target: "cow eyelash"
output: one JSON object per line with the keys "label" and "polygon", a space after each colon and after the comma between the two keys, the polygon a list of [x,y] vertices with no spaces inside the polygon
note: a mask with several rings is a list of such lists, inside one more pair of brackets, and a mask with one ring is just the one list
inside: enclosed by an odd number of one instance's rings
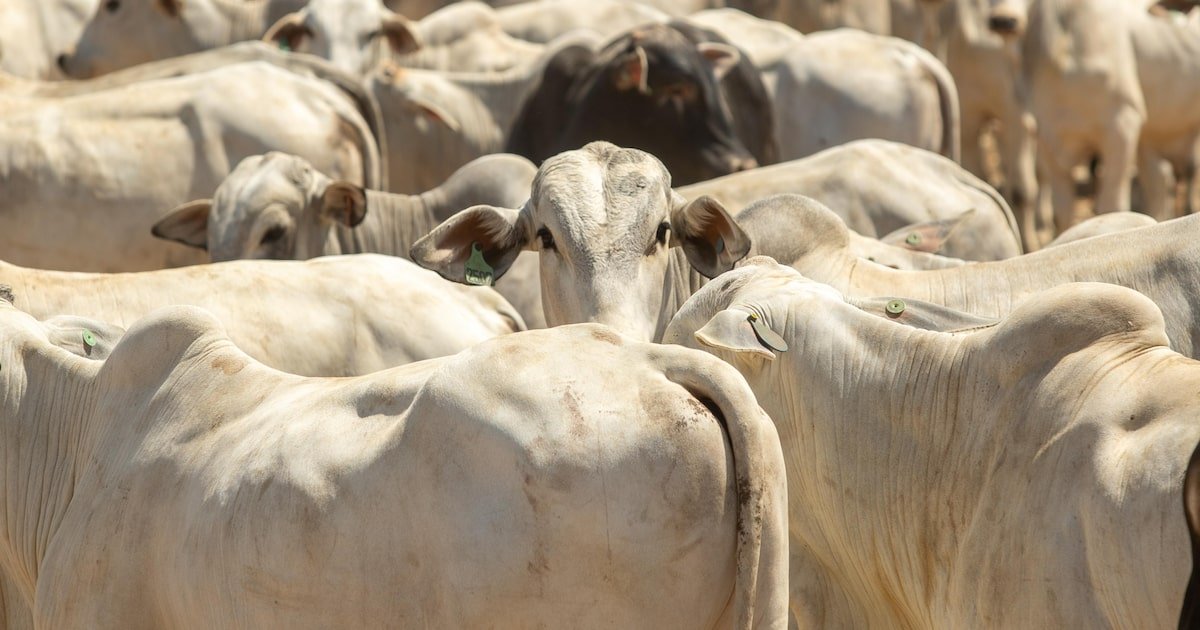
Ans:
{"label": "cow eyelash", "polygon": [[656,234],[656,240],[658,244],[665,245],[670,231],[670,224],[665,222],[658,226]]}
{"label": "cow eyelash", "polygon": [[542,248],[549,250],[556,250],[556,245],[553,236],[546,227],[542,227],[537,231],[537,235],[541,241]]}

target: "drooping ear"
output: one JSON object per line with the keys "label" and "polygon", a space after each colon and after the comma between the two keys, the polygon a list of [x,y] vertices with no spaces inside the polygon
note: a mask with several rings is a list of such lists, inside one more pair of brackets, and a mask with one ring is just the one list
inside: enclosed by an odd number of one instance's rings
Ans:
{"label": "drooping ear", "polygon": [[931,253],[937,253],[941,251],[945,244],[975,211],[974,207],[952,218],[927,221],[910,225],[890,233],[879,239],[884,243],[916,251]]}
{"label": "drooping ear", "polygon": [[904,298],[872,297],[870,298],[848,298],[847,302],[870,314],[904,324],[919,329],[942,332],[950,332],[994,325],[998,320],[967,313],[954,309],[920,300]]}
{"label": "drooping ear", "polygon": [[696,45],[699,53],[710,65],[715,77],[719,81],[730,71],[738,65],[741,55],[737,48],[727,44],[712,42],[702,42]]}
{"label": "drooping ear", "polygon": [[312,34],[304,24],[305,16],[302,12],[293,12],[282,17],[263,35],[262,40],[275,45],[284,50],[297,50],[303,39]]}
{"label": "drooping ear", "polygon": [[734,264],[746,256],[750,250],[751,240],[721,204],[714,198],[705,195],[696,199],[671,213],[671,230],[682,247],[689,262],[698,272],[709,279],[733,268]]}
{"label": "drooping ear", "polygon": [[416,29],[416,24],[402,15],[384,10],[383,13],[380,34],[386,38],[389,45],[396,54],[406,54],[418,50],[422,45]]}
{"label": "drooping ear", "polygon": [[346,181],[338,180],[329,183],[322,194],[321,198],[320,215],[324,218],[351,228],[355,227],[363,221],[367,212],[365,191],[362,187]]}
{"label": "drooping ear", "polygon": [[170,17],[178,17],[182,9],[183,0],[158,0],[158,3],[161,9]]}
{"label": "drooping ear", "polygon": [[419,265],[437,272],[446,279],[459,283],[491,285],[505,274],[520,253],[532,240],[524,214],[519,210],[483,205],[477,205],[460,212],[445,221],[415,243],[410,252],[410,258]]}
{"label": "drooping ear", "polygon": [[626,91],[634,89],[641,93],[648,93],[648,62],[645,50],[640,46],[636,46],[634,51],[618,58],[611,78],[614,86],[621,91]]}
{"label": "drooping ear", "polygon": [[419,114],[424,117],[444,125],[452,131],[456,133],[460,131],[461,127],[460,123],[447,111],[439,105],[420,96],[409,94],[405,94],[406,104]]}
{"label": "drooping ear", "polygon": [[773,361],[776,356],[754,330],[750,314],[745,311],[736,309],[726,309],[717,313],[700,329],[693,334],[696,340],[708,347],[727,350],[737,353],[745,353]]}
{"label": "drooping ear", "polygon": [[154,236],[166,240],[175,241],[196,248],[207,250],[207,226],[212,207],[212,199],[204,199],[189,202],[177,207],[164,217],[154,224],[151,231]]}

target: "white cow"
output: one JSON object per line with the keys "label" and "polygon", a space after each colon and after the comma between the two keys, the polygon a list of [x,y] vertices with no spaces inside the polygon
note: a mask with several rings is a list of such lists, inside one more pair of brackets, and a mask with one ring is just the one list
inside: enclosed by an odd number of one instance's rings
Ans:
{"label": "white cow", "polygon": [[534,180],[529,201],[519,209],[480,205],[458,212],[415,243],[411,252],[413,261],[451,280],[465,283],[482,273],[500,279],[525,249],[538,253],[544,315],[548,326],[588,322],[603,323],[646,342],[660,338],[665,325],[682,302],[705,281],[691,265],[703,272],[730,266],[747,253],[750,240],[727,213],[702,204],[688,204],[670,189],[670,174],[658,159],[640,150],[621,148],[606,142],[592,142],[577,150],[565,152],[544,161]]}
{"label": "white cow", "polygon": [[89,21],[72,52],[61,56],[58,61],[60,67],[71,78],[85,78],[155,60],[211,49],[241,41],[259,39],[280,17],[303,6],[308,0],[103,0]]}
{"label": "white cow", "polygon": [[[756,68],[764,69],[772,67],[804,37],[800,32],[782,23],[753,16],[739,9],[726,7],[701,11],[685,17],[687,21],[717,32],[747,55]],[[768,74],[763,77],[769,90],[774,90],[774,75]]]}
{"label": "white cow", "polygon": [[[849,296],[860,297],[891,296],[923,300],[980,316],[1003,317],[1034,293],[1069,282],[1084,281],[1106,282],[1122,285],[1144,293],[1162,307],[1172,347],[1187,356],[1200,357],[1200,276],[1194,270],[1200,267],[1200,255],[1193,244],[1200,236],[1200,216],[1191,216],[1129,231],[1097,236],[1005,260],[978,263],[943,269],[916,271],[897,271],[848,254],[845,234],[835,230],[803,240],[808,250],[793,249],[782,259],[765,243],[760,252],[786,262],[810,278],[830,285]],[[800,203],[811,205],[808,212],[790,212],[794,217],[832,215],[832,211],[813,200],[797,196],[766,198],[742,214],[753,210],[769,215],[772,207]],[[829,218],[792,228],[800,232],[821,230],[833,222]],[[734,260],[721,259],[722,266],[710,271],[712,276],[732,268]],[[720,213],[720,207],[709,210],[709,214]]]}
{"label": "white cow", "polygon": [[792,611],[798,627],[1031,628],[1163,627],[1175,625],[1190,563],[1180,489],[1190,453],[1200,438],[1196,392],[1200,385],[1200,365],[1168,349],[1162,314],[1147,297],[1109,284],[1072,284],[1037,294],[997,324],[955,334],[923,331],[889,319],[894,311],[923,310],[927,305],[901,302],[868,313],[837,291],[768,260],[756,259],[697,292],[672,321],[665,340],[708,350],[739,368],[778,427],[788,469]]}
{"label": "white cow", "polygon": [[64,314],[80,315],[126,327],[153,310],[169,305],[186,304],[206,308],[222,321],[233,340],[248,353],[272,367],[296,374],[330,376],[362,374],[423,359],[448,355],[492,337],[524,329],[522,318],[502,296],[483,288],[454,286],[400,258],[372,255],[323,257],[306,262],[274,261],[238,261],[165,270],[118,274],[68,273],[24,268],[0,262],[0,283],[12,286],[16,306],[42,319]]}
{"label": "white cow", "polygon": [[600,627],[785,628],[787,609],[785,480],[778,436],[738,372],[701,352],[636,343],[595,325],[506,336],[457,355],[350,379],[303,378],[269,369],[238,349],[211,315],[188,306],[161,310],[134,325],[104,362],[80,358],[51,345],[36,320],[6,304],[0,304],[0,433],[9,461],[0,531],[0,569],[16,583],[40,627],[358,627]]}
{"label": "white cow", "polygon": [[1047,245],[1048,248],[1083,239],[1101,235],[1127,231],[1156,224],[1157,220],[1145,214],[1134,212],[1114,212],[1093,217],[1081,222],[1066,230]]}
{"label": "white cow", "polygon": [[85,23],[98,4],[98,0],[6,0],[0,4],[0,71],[22,77],[34,79],[58,78],[62,75],[56,63],[57,56],[74,44],[83,29]]}
{"label": "white cow", "polygon": [[409,19],[386,8],[377,0],[310,0],[303,8],[282,17],[267,30],[262,39],[286,50],[308,53],[329,60],[335,65],[350,73],[365,74],[390,53],[403,54],[419,49],[423,43],[416,32],[415,26]]}
{"label": "white cow", "polygon": [[746,171],[679,188],[678,192],[689,200],[709,195],[735,213],[756,200],[773,194],[796,193],[811,197],[834,209],[850,228],[861,235],[879,237],[913,224],[957,218],[970,209],[975,210],[939,252],[947,256],[972,260],[994,260],[1012,257],[1022,252],[1015,217],[1006,202],[994,189],[950,160],[931,152],[903,144],[878,140],[863,140],[832,148],[807,158]]}
{"label": "white cow", "polygon": [[[536,168],[525,158],[501,153],[476,159],[459,169],[444,184],[419,195],[402,195],[370,190],[324,175],[301,157],[278,153],[245,158],[217,188],[213,198],[185,203],[155,224],[152,230],[156,236],[206,250],[213,262],[250,258],[289,259],[301,260],[322,255],[371,252],[407,258],[414,242],[458,211],[481,203],[509,207],[521,205],[529,196],[529,190]],[[544,328],[536,258],[531,252],[495,287],[516,307],[529,327]]]}
{"label": "white cow", "polygon": [[746,232],[754,235],[748,255],[769,251],[774,258],[785,263],[795,260],[810,250],[826,247],[829,243],[849,256],[863,259],[895,269],[910,270],[939,269],[966,265],[968,261],[930,253],[941,248],[936,244],[952,236],[953,228],[942,230],[943,224],[917,225],[904,228],[904,245],[890,243],[859,234],[848,228],[840,217],[823,206],[798,195],[784,194],[770,197],[770,204],[765,201],[751,205],[736,216],[737,223]]}
{"label": "white cow", "polygon": [[810,34],[798,41],[773,65],[762,69],[773,87],[772,96],[777,121],[776,132],[782,160],[801,158],[853,140],[871,138],[893,140],[937,152],[958,162],[960,152],[958,91],[948,69],[930,53],[909,41],[847,29]]}
{"label": "white cow", "polygon": [[381,182],[381,160],[370,128],[351,101],[333,85],[261,63],[248,63],[182,77],[152,81],[60,99],[0,98],[0,107],[8,111],[0,121],[0,145],[7,147],[0,160],[0,256],[11,262],[35,267],[98,271],[138,270],[201,262],[194,252],[152,237],[148,228],[175,205],[209,194],[242,158],[276,149],[305,156],[322,171],[363,185]]}
{"label": "white cow", "polygon": [[495,12],[502,29],[513,37],[534,43],[546,44],[572,31],[585,30],[595,33],[600,39],[605,40],[643,24],[667,22],[671,16],[660,10],[642,3],[626,0],[533,0],[499,8]]}
{"label": "white cow", "polygon": [[303,9],[283,17],[262,38],[290,50],[310,53],[329,60],[348,71],[364,75],[387,58],[402,66],[459,72],[478,72],[501,71],[535,61],[542,53],[543,46],[514,38],[502,30],[495,11],[487,5],[477,1],[455,2],[427,16],[415,23],[372,0],[312,0]]}
{"label": "white cow", "polygon": [[1033,112],[1038,121],[1039,163],[1050,186],[1056,224],[1061,232],[1070,226],[1074,217],[1074,187],[1072,169],[1098,156],[1103,164],[1096,200],[1096,213],[1131,210],[1131,181],[1136,169],[1143,192],[1142,210],[1159,219],[1174,217],[1174,198],[1162,168],[1164,158],[1189,185],[1189,206],[1194,206],[1198,194],[1194,174],[1198,163],[1197,142],[1200,137],[1200,114],[1193,105],[1200,96],[1200,65],[1195,61],[1200,45],[1200,28],[1148,14],[1143,3],[1124,0],[1042,0],[1029,6],[1021,0],[993,1],[991,24],[1006,26],[1006,35],[1023,35],[1024,69]]}

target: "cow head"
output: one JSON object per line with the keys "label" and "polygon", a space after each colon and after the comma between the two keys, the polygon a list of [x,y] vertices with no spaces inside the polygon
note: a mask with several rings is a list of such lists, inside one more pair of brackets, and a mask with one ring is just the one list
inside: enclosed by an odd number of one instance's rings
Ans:
{"label": "cow head", "polygon": [[152,233],[157,237],[208,250],[213,262],[250,258],[269,259],[305,259],[321,255],[326,241],[335,223],[353,227],[362,222],[366,212],[366,193],[361,187],[347,182],[333,180],[316,170],[303,158],[283,153],[274,152],[244,159],[219,186],[212,200],[198,200],[179,206],[153,226]]}
{"label": "cow head", "polygon": [[481,268],[487,280],[502,276],[523,249],[539,253],[543,305],[549,325],[590,322],[605,323],[631,336],[651,341],[661,328],[660,317],[671,259],[670,246],[683,244],[696,259],[717,268],[745,256],[750,240],[723,210],[702,201],[688,205],[671,190],[671,175],[658,159],[641,151],[621,148],[605,142],[594,142],[579,150],[567,152],[544,161],[533,182],[530,201],[519,210],[482,206],[471,207],[448,219],[413,246],[411,259],[451,280],[462,282],[479,281]]}
{"label": "cow head", "polygon": [[382,58],[377,46],[381,39],[397,54],[412,52],[420,47],[414,24],[406,18],[385,8],[376,0],[312,0],[304,9],[280,18],[264,36],[263,40],[289,50],[308,53],[321,57],[354,74],[364,74]]}
{"label": "cow head", "polygon": [[730,111],[720,91],[719,80],[737,65],[741,54],[731,45],[711,42],[694,43],[678,30],[666,24],[646,25],[613,40],[587,63],[577,67],[562,105],[567,113],[556,146],[561,149],[575,148],[589,141],[602,140],[647,151],[665,162],[679,185],[720,176],[758,165],[736,133]]}
{"label": "cow head", "polygon": [[987,24],[990,31],[1005,38],[1013,38],[1021,36],[1025,30],[1028,14],[1028,0],[988,0]]}
{"label": "cow head", "polygon": [[58,63],[64,73],[71,78],[87,78],[154,60],[196,52],[222,44],[227,36],[230,18],[217,8],[211,0],[101,0],[96,12],[85,27],[73,52],[59,56]]}

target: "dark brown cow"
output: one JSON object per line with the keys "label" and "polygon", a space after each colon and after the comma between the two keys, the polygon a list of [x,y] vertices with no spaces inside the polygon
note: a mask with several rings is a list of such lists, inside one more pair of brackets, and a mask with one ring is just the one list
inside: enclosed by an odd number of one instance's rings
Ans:
{"label": "dark brown cow", "polygon": [[714,32],[681,21],[639,27],[615,39],[597,53],[580,46],[565,48],[548,63],[540,83],[525,102],[510,133],[507,150],[537,161],[596,140],[605,140],[652,153],[666,164],[677,184],[690,183],[776,161],[778,152],[774,139],[774,121],[769,99],[757,71],[741,52]]}

